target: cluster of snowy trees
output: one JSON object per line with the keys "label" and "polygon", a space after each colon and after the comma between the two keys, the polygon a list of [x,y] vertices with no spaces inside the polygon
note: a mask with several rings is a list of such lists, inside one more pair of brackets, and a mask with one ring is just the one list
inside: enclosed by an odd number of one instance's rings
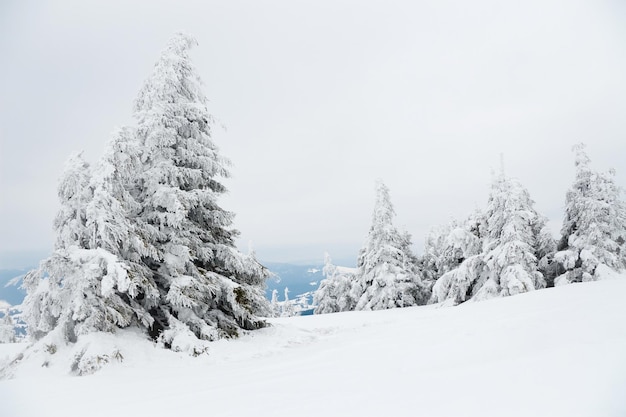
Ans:
{"label": "cluster of snowy trees", "polygon": [[32,337],[39,339],[51,335],[73,343],[80,335],[96,331],[110,332],[130,326],[138,327],[164,347],[197,354],[206,350],[206,341],[237,335],[241,329],[250,330],[266,326],[261,318],[269,315],[269,304],[264,296],[265,280],[270,273],[253,256],[239,253],[233,242],[239,233],[232,228],[233,214],[218,206],[218,199],[226,190],[220,179],[229,176],[229,161],[220,155],[212,139],[213,118],[209,113],[199,77],[189,58],[189,49],[197,43],[192,37],[180,33],[170,41],[138,95],[134,108],[135,125],[119,129],[112,137],[103,156],[95,166],[90,166],[79,153],[70,158],[60,182],[58,194],[62,206],[53,224],[57,235],[54,253],[23,279],[27,291],[22,315]]}
{"label": "cluster of snowy trees", "polygon": [[574,146],[576,174],[574,183],[566,195],[565,219],[558,244],[546,226],[547,219],[536,211],[528,190],[517,180],[506,176],[503,169],[493,178],[486,210],[473,212],[466,220],[433,229],[427,237],[422,257],[418,257],[410,251],[410,235],[396,231],[392,224],[393,212],[386,186],[377,184],[377,197],[371,229],[358,259],[356,270],[346,271],[334,266],[327,254],[323,280],[315,296],[317,314],[353,310],[373,310],[433,303],[459,304],[469,300],[480,300],[517,294],[556,285],[599,279],[604,271],[619,271],[626,268],[626,207],[620,197],[620,189],[616,186],[613,171],[605,173],[592,170],[583,144]]}

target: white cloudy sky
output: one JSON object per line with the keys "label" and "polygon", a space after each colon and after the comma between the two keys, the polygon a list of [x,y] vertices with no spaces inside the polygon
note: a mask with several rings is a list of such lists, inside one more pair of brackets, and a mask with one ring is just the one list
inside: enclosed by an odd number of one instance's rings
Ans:
{"label": "white cloudy sky", "polygon": [[491,169],[498,166],[503,152],[507,174],[521,179],[556,231],[560,228],[565,191],[573,178],[571,144],[586,141],[591,159],[597,169],[617,168],[617,182],[626,187],[626,3],[620,0],[447,1],[443,0],[387,1],[38,1],[3,0],[0,4],[0,251],[5,267],[22,252],[48,252],[53,245],[52,220],[57,209],[56,184],[68,154],[82,148],[90,161],[97,160],[113,128],[130,123],[133,99],[171,34],[181,30],[194,34],[200,43],[192,54],[211,101],[211,111],[228,128],[214,137],[224,154],[235,163],[224,207],[237,213],[235,226],[242,231],[241,247],[251,240],[263,260],[288,261],[322,258],[325,249],[338,259],[355,258],[367,232],[372,211],[374,180],[381,177],[390,187],[399,225],[412,233],[418,250],[430,227],[464,215],[486,203]]}

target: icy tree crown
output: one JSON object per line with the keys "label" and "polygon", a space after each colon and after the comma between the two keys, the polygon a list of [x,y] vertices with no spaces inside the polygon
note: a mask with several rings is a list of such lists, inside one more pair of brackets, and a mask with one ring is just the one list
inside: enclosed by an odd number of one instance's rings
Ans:
{"label": "icy tree crown", "polygon": [[171,39],[155,65],[152,75],[140,91],[135,103],[135,112],[139,113],[153,109],[155,105],[162,105],[166,103],[178,103],[182,100],[204,104],[208,101],[200,88],[201,82],[189,58],[189,50],[198,43],[193,36],[182,33],[178,33]]}

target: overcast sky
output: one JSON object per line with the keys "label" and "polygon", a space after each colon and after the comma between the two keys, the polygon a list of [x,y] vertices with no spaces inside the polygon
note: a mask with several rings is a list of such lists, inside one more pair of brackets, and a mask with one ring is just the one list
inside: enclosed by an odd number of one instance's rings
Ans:
{"label": "overcast sky", "polygon": [[379,177],[388,185],[397,214],[396,224],[412,233],[418,252],[430,227],[463,217],[486,204],[491,173],[503,152],[507,174],[520,179],[556,232],[561,224],[565,193],[574,176],[572,145],[584,140],[595,169],[616,168],[619,185],[626,186],[626,2],[618,0],[441,1],[171,1],[36,1],[2,0],[0,8],[0,267],[16,266],[19,253],[49,253],[54,240],[51,223],[58,208],[56,185],[65,161],[71,152],[83,149],[88,160],[95,163],[115,127],[130,123],[134,98],[172,33],[183,30],[196,36],[200,44],[191,53],[211,102],[211,111],[227,129],[216,132],[215,142],[234,165],[222,206],[236,213],[235,225],[242,233],[239,245],[245,249],[251,240],[260,258],[267,261],[322,260],[324,250],[337,259],[355,259],[369,228],[374,199],[374,182]]}

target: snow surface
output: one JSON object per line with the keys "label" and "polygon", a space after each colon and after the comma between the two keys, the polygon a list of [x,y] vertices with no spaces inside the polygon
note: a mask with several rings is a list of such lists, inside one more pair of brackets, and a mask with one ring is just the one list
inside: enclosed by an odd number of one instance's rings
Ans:
{"label": "snow surface", "polygon": [[[451,308],[427,306],[379,311],[363,311],[270,320],[274,326],[256,331],[237,340],[212,342],[209,355],[194,358],[155,347],[130,331],[120,337],[103,334],[90,335],[92,343],[115,344],[125,359],[120,363],[114,362],[93,375],[81,377],[68,376],[66,369],[36,366],[20,368],[15,379],[0,381],[0,415],[7,416],[266,416],[400,416],[626,416],[626,275],[618,279],[569,285],[481,302],[470,302]],[[0,359],[15,352],[19,345],[2,345]]]}

